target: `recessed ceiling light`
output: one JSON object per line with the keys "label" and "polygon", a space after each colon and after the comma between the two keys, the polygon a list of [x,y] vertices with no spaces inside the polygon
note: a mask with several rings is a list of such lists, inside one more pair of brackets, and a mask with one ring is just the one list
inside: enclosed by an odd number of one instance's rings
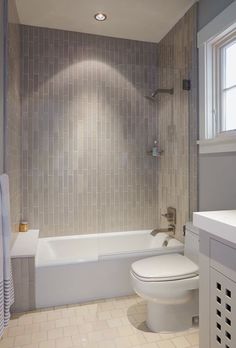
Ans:
{"label": "recessed ceiling light", "polygon": [[107,15],[103,13],[98,13],[94,15],[94,18],[98,21],[105,21],[107,19]]}

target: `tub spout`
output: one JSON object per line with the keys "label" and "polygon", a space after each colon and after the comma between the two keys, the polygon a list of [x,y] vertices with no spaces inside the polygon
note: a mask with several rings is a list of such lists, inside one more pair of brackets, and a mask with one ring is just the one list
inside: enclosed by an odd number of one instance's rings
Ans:
{"label": "tub spout", "polygon": [[167,247],[169,243],[170,240],[174,238],[173,236],[169,235],[168,235],[163,242],[162,246],[165,247]]}
{"label": "tub spout", "polygon": [[175,234],[175,225],[171,224],[167,227],[169,228],[160,228],[154,229],[151,233],[152,236],[156,236],[158,233],[165,232],[171,232]]}

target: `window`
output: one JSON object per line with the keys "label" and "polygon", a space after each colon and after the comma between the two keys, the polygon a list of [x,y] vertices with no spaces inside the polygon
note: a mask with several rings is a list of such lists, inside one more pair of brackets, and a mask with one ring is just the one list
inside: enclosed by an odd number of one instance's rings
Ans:
{"label": "window", "polygon": [[236,151],[236,1],[235,1],[198,32],[199,64],[199,100],[200,140],[197,142],[200,146],[200,153],[223,152],[227,152]]}
{"label": "window", "polygon": [[213,114],[215,115],[214,120],[214,132],[216,136],[218,133],[236,130],[236,32],[235,34],[225,37],[213,46],[213,85],[213,103],[214,107]]}

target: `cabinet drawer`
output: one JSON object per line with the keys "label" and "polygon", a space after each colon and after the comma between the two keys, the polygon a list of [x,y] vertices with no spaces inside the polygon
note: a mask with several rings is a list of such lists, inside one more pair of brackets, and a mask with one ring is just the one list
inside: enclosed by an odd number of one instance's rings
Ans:
{"label": "cabinet drawer", "polygon": [[234,281],[236,281],[236,249],[229,246],[213,239],[211,239],[210,242],[210,265],[222,273],[226,276],[230,278]]}

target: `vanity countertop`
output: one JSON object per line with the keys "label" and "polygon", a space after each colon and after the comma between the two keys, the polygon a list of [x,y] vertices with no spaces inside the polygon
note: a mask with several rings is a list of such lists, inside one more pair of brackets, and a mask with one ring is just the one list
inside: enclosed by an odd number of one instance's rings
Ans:
{"label": "vanity countertop", "polygon": [[224,210],[222,211],[215,211],[201,212],[197,212],[193,214],[193,224],[200,229],[208,232],[215,236],[220,238],[233,244],[236,245],[236,210]]}
{"label": "vanity countertop", "polygon": [[11,258],[26,257],[33,257],[36,255],[38,239],[39,237],[39,230],[30,230],[26,232],[18,232],[11,249]]}

